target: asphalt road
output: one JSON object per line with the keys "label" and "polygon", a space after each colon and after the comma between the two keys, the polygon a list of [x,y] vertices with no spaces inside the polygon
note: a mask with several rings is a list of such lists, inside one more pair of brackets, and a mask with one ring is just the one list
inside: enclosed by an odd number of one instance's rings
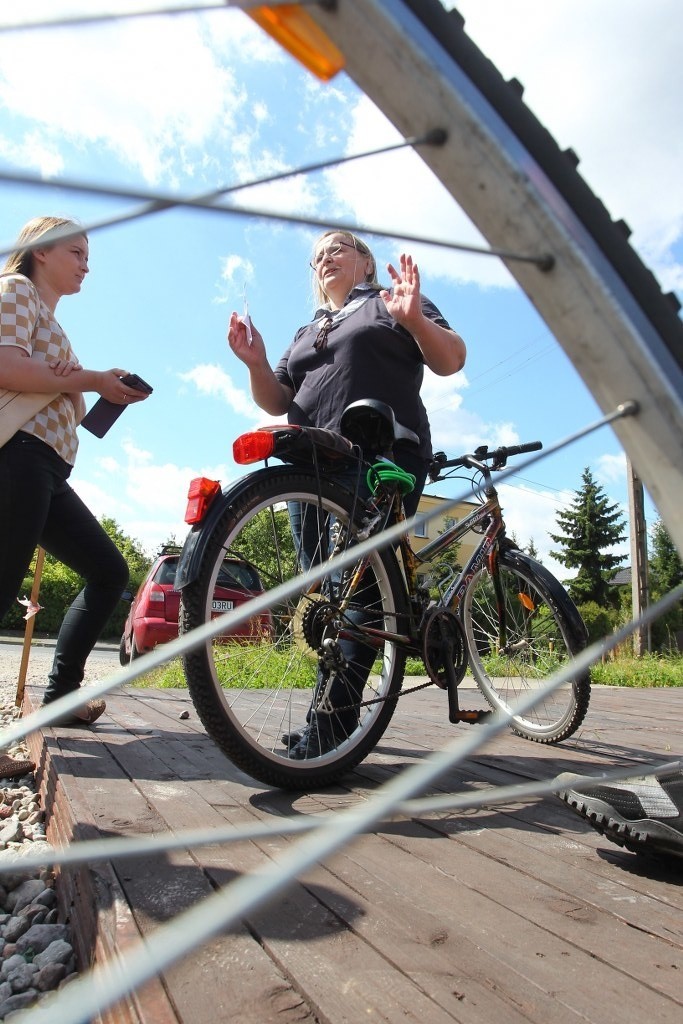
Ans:
{"label": "asphalt road", "polygon": [[[109,674],[120,668],[118,652],[118,647],[114,645],[98,645],[88,659],[86,679]],[[22,639],[10,639],[0,637],[0,672],[3,679],[17,679],[22,655]],[[32,645],[29,660],[29,676],[46,674],[52,662],[55,644],[54,640],[36,640]]]}

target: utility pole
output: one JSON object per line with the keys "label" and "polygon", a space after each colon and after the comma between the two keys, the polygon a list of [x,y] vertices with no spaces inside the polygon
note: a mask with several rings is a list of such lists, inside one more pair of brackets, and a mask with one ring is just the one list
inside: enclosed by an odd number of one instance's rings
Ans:
{"label": "utility pole", "polygon": [[[643,484],[636,474],[627,456],[627,477],[630,531],[631,577],[633,615],[635,619],[640,616],[649,603],[647,543],[646,523],[644,513],[644,505]],[[649,625],[644,631],[639,627],[633,632],[633,655],[639,657],[646,651],[651,651],[651,638]]]}

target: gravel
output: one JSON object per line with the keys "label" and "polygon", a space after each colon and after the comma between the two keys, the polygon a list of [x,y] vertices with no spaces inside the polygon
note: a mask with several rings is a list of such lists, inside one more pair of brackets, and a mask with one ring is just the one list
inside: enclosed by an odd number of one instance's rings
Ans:
{"label": "gravel", "polygon": [[[21,871],[21,857],[27,853],[53,850],[46,838],[44,812],[32,773],[16,779],[0,779],[0,888],[0,1020],[10,1020],[21,1011],[34,1005],[51,992],[78,976],[71,936],[72,922],[61,920],[55,890],[55,877],[51,868],[31,872]],[[0,683],[0,726],[4,728],[21,715],[15,704],[16,682]],[[53,651],[48,648],[36,648],[32,655],[26,682],[43,684]],[[0,653],[1,679],[16,680],[20,661],[20,646],[13,651]],[[1,751],[21,760],[31,757],[23,740]]]}

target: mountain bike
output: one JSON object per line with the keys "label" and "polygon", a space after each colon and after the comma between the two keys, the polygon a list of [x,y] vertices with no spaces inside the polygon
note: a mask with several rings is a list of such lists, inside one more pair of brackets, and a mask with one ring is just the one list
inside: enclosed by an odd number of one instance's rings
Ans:
{"label": "mountain bike", "polygon": [[[433,483],[466,473],[477,499],[473,511],[415,552],[406,531],[397,543],[376,548],[340,572],[332,566],[322,581],[272,605],[268,628],[230,642],[225,636],[208,640],[184,656],[184,670],[193,703],[207,732],[237,767],[271,786],[303,790],[329,785],[362,761],[378,744],[402,695],[430,685],[443,689],[450,721],[475,723],[491,712],[460,709],[458,687],[468,668],[491,709],[512,712],[511,728],[522,737],[542,743],[556,743],[574,734],[587,712],[590,693],[589,674],[578,674],[524,715],[514,715],[515,700],[540,684],[587,645],[585,625],[563,586],[538,562],[506,536],[503,515],[492,477],[513,456],[542,448],[540,441],[449,457],[435,454],[428,473]],[[267,591],[404,520],[402,494],[411,483],[391,459],[396,439],[416,437],[396,423],[392,410],[378,402],[359,402],[347,409],[340,434],[316,428],[281,426],[264,428],[239,437],[233,446],[235,460],[244,464],[265,460],[267,464],[221,492],[219,484],[194,481],[193,524],[180,557],[176,579],[181,594],[180,631],[185,634],[215,616],[214,593],[224,562],[242,560],[256,573]],[[331,746],[315,756],[300,756],[301,740],[313,720],[335,724]],[[452,556],[460,539],[471,530],[481,538],[461,570]],[[420,658],[428,681],[404,688],[406,658]],[[198,510],[196,497],[212,488],[216,493]],[[271,457],[286,464],[269,465]]]}

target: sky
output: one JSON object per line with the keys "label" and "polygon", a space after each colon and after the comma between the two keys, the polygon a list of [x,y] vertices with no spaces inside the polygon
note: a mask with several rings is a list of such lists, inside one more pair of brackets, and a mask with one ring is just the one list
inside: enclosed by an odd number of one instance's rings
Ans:
{"label": "sky", "polygon": [[[237,8],[216,11],[124,20],[99,25],[0,33],[0,172],[39,178],[41,185],[0,183],[0,246],[7,250],[24,222],[37,214],[55,214],[93,225],[139,208],[136,201],[65,190],[52,183],[57,180],[188,197],[399,141],[394,128],[343,72],[326,84],[312,77]],[[175,208],[90,231],[90,272],[79,295],[62,298],[56,313],[84,366],[135,371],[155,387],[150,400],[127,410],[102,440],[83,432],[72,484],[97,516],[110,516],[151,554],[172,535],[181,542],[187,531],[183,518],[188,483],[197,474],[227,482],[243,475],[231,456],[233,438],[270,420],[251,400],[246,370],[227,349],[225,335],[230,312],[248,306],[274,364],[312,311],[310,256],[318,229],[232,213]],[[683,297],[683,62],[683,4],[670,0],[459,0],[465,30],[506,77],[522,81],[525,101],[563,149],[570,146],[580,157],[579,171],[615,219],[624,218],[632,229],[631,242],[666,290]],[[365,235],[382,268],[409,250],[420,264],[422,288],[468,344],[467,366],[455,377],[439,378],[427,372],[422,393],[431,419],[434,447],[455,456],[478,446],[540,440],[550,445],[600,417],[599,409],[553,336],[504,267],[494,258]],[[232,193],[234,204],[434,238],[486,245],[464,213],[414,153],[405,150]],[[568,573],[550,557],[557,511],[571,503],[587,465],[612,501],[627,511],[625,458],[615,435],[606,427],[500,486],[508,528],[524,546],[532,540],[543,561],[563,578]],[[104,4],[82,0],[22,0],[15,20],[126,8],[124,0]],[[463,494],[462,482],[430,489],[447,497]],[[657,512],[646,497],[646,515],[650,526]]]}

